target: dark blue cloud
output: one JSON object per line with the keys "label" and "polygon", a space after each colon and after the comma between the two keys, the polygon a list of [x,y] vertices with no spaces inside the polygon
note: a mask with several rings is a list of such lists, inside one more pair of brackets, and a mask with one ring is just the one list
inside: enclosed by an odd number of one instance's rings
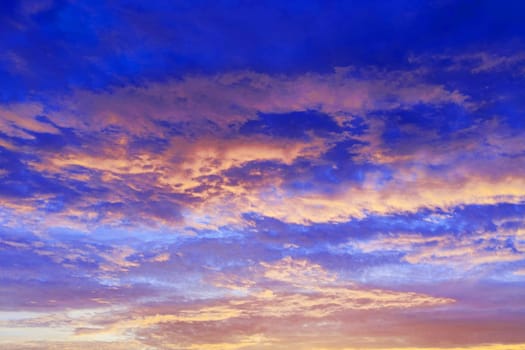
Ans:
{"label": "dark blue cloud", "polygon": [[[43,194],[60,194],[64,196],[71,197],[77,195],[75,190],[51,178],[45,176],[39,172],[31,168],[27,163],[38,159],[36,156],[12,151],[0,147],[0,168],[7,169],[7,173],[3,175],[0,185],[0,196],[4,196],[18,198],[29,198],[34,195]],[[72,181],[73,186],[77,181]]]}
{"label": "dark blue cloud", "polygon": [[397,153],[412,152],[415,144],[419,143],[429,145],[433,144],[439,146],[450,140],[452,136],[471,127],[484,120],[491,118],[493,116],[480,115],[474,111],[469,111],[463,106],[456,104],[431,105],[427,104],[418,104],[409,108],[397,109],[385,111],[378,111],[371,114],[372,117],[379,117],[385,122],[385,130],[382,135],[382,139],[387,147],[394,147]]}
{"label": "dark blue cloud", "polygon": [[330,133],[340,132],[342,130],[335,121],[328,115],[315,111],[300,111],[281,114],[270,114],[260,113],[258,119],[245,122],[240,128],[240,133],[245,135],[256,134],[261,134],[273,137],[281,138],[302,139],[308,139],[312,136],[326,137]]}

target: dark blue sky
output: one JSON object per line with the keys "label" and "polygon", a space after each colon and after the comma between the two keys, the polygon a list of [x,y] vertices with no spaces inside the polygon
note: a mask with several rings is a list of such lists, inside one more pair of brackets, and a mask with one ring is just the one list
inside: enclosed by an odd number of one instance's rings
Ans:
{"label": "dark blue sky", "polygon": [[[380,67],[384,69],[411,68],[410,57],[425,54],[455,54],[481,50],[509,55],[523,47],[525,28],[522,16],[525,6],[522,1],[417,1],[413,0],[381,1],[302,1],[176,1],[162,2],[126,1],[120,2],[92,1],[88,3],[60,1],[2,1],[1,18],[1,39],[0,49],[3,53],[0,65],[2,99],[6,101],[24,99],[30,94],[40,95],[43,91],[64,91],[75,88],[101,89],[128,84],[142,84],[146,81],[179,78],[187,74],[208,73],[247,69],[265,73],[301,74],[307,72],[331,72],[334,67],[351,65]],[[433,62],[439,66],[444,62]]]}

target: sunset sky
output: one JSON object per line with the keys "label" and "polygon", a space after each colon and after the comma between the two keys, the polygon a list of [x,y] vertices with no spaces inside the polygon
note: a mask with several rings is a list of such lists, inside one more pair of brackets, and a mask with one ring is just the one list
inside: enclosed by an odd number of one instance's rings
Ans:
{"label": "sunset sky", "polygon": [[30,0],[0,2],[0,350],[286,350],[461,350],[525,350],[525,2],[476,0],[363,0],[355,1],[271,0],[265,1],[201,0],[181,1]]}

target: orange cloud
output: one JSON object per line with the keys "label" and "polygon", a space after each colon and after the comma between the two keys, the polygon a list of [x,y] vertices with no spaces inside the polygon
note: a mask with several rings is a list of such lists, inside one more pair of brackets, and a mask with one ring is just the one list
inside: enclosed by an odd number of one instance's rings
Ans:
{"label": "orange cloud", "polygon": [[353,113],[361,114],[366,111],[391,109],[422,103],[449,103],[466,104],[467,97],[457,91],[449,91],[442,85],[424,83],[416,72],[378,72],[373,70],[360,72],[363,78],[354,78],[352,67],[338,69],[332,74],[307,74],[296,77],[273,75],[244,71],[221,74],[212,77],[195,75],[186,77],[182,80],[172,81],[165,83],[151,83],[143,87],[132,87],[116,88],[110,93],[103,94],[80,90],[62,104],[63,113],[52,117],[58,125],[82,129],[86,127],[92,130],[100,130],[113,124],[134,135],[163,134],[162,128],[153,121],[160,120],[182,121],[211,120],[222,125],[244,121],[255,117],[257,112],[270,113],[279,113],[297,110],[319,110],[328,114]]}
{"label": "orange cloud", "polygon": [[[42,106],[36,103],[29,103],[27,104],[17,104],[0,106],[0,130],[8,135],[25,139],[32,139],[35,137],[28,132],[59,134],[59,130],[50,124],[39,121],[35,119],[37,116],[45,114]],[[1,141],[6,144],[9,145],[6,141]]]}

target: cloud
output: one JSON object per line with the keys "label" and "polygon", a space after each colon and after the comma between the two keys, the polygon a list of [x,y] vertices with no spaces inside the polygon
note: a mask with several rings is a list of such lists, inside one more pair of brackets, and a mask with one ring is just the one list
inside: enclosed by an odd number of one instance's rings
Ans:
{"label": "cloud", "polygon": [[[454,299],[435,297],[426,294],[370,288],[342,280],[319,265],[306,260],[287,257],[273,262],[263,263],[243,271],[235,276],[243,276],[244,280],[230,278],[228,284],[240,286],[236,289],[222,283],[229,277],[218,271],[219,279],[214,277],[215,272],[210,272],[210,282],[218,289],[226,288],[234,293],[219,293],[213,298],[183,300],[173,297],[142,303],[131,303],[119,306],[103,303],[94,308],[73,311],[69,308],[36,315],[28,314],[18,319],[9,321],[8,327],[41,327],[59,326],[70,332],[69,337],[76,341],[98,341],[111,338],[119,341],[129,339],[130,334],[139,335],[145,332],[153,334],[165,327],[174,327],[182,329],[193,328],[221,327],[240,322],[244,324],[282,322],[281,320],[298,319],[308,322],[318,319],[338,318],[353,312],[366,312],[419,309],[451,305]],[[182,348],[191,348],[203,343],[212,348],[227,344],[270,344],[281,342],[273,334],[275,330],[272,326],[262,333],[255,328],[240,332],[225,333],[210,340],[207,336],[199,340],[188,334],[179,341],[174,338],[165,343]],[[148,337],[140,337],[147,344],[158,341]],[[123,256],[129,256],[127,251]]]}
{"label": "cloud", "polygon": [[[174,131],[184,131],[185,122],[200,120],[213,121],[202,131],[209,132],[226,125],[256,119],[258,113],[287,113],[297,111],[319,111],[333,116],[364,113],[376,110],[388,110],[420,104],[465,104],[468,97],[458,91],[450,91],[441,85],[426,83],[421,75],[416,72],[404,71],[385,72],[349,67],[338,69],[333,73],[321,74],[307,74],[291,77],[243,71],[206,76],[199,75],[187,76],[183,79],[160,83],[152,82],[142,87],[130,87],[116,88],[107,93],[96,93],[80,89],[66,101],[57,101],[56,107],[62,111],[51,116],[52,120],[63,127],[99,131],[109,127],[117,127],[133,135],[161,134],[169,132],[162,125],[171,125]],[[135,123],[128,123],[131,118]]]}
{"label": "cloud", "polygon": [[[342,222],[372,214],[387,214],[440,208],[446,210],[457,206],[475,204],[520,203],[524,196],[522,179],[506,166],[511,155],[515,169],[523,167],[520,134],[510,129],[496,117],[488,121],[471,117],[464,126],[454,127],[443,134],[441,118],[426,115],[432,110],[454,105],[463,113],[471,113],[476,107],[468,102],[467,95],[425,82],[425,75],[418,71],[386,71],[347,68],[324,74],[313,73],[290,77],[245,71],[206,76],[188,76],[181,80],[149,84],[139,87],[123,87],[100,93],[79,90],[71,99],[57,101],[47,116],[54,124],[38,123],[60,131],[73,130],[77,142],[65,145],[61,152],[39,151],[22,164],[52,183],[58,181],[73,193],[67,204],[69,211],[48,213],[41,201],[26,199],[51,226],[91,227],[103,224],[121,225],[126,222],[141,221],[148,224],[199,229],[244,224],[240,214],[251,212],[292,223]],[[279,131],[292,119],[303,128],[298,137],[283,137]],[[14,148],[25,155],[33,148],[15,138]],[[421,123],[406,113],[417,113],[422,105],[427,106]],[[396,122],[402,138],[389,136]],[[313,121],[309,127],[299,123],[302,117]],[[473,156],[466,159],[461,149],[469,148]],[[327,133],[313,132],[324,125]],[[110,208],[103,215],[98,208]]]}
{"label": "cloud", "polygon": [[496,72],[504,72],[513,71],[514,74],[523,74],[523,64],[525,61],[525,54],[522,52],[514,52],[510,54],[505,54],[483,51],[477,51],[479,52],[465,53],[454,55],[432,55],[414,56],[410,58],[410,62],[427,63],[445,63],[446,70],[459,71],[468,71],[473,74]]}
{"label": "cloud", "polygon": [[313,264],[306,260],[302,259],[298,260],[288,256],[272,264],[263,262],[260,264],[265,268],[264,275],[265,277],[270,279],[288,283],[299,286],[303,285],[320,284],[335,282],[336,276],[326,271],[319,264]]}
{"label": "cloud", "polygon": [[[307,73],[295,76],[274,75],[244,71],[207,75],[188,75],[182,79],[120,87],[101,92],[77,90],[70,96],[56,96],[47,103],[46,123],[32,119],[45,110],[40,103],[21,105],[17,109],[26,108],[24,120],[34,120],[28,128],[34,131],[60,134],[64,143],[60,152],[43,149],[33,154],[33,146],[12,136],[16,153],[29,158],[21,165],[44,178],[34,186],[43,191],[45,181],[66,187],[56,191],[47,202],[26,198],[27,205],[34,207],[33,217],[40,216],[42,227],[64,226],[85,230],[102,225],[123,225],[127,222],[140,222],[152,226],[184,227],[198,229],[244,224],[241,214],[252,212],[294,223],[323,222],[342,222],[371,213],[383,214],[399,211],[416,211],[425,207],[447,207],[474,202],[491,203],[503,200],[515,202],[521,199],[519,178],[504,186],[487,181],[479,185],[464,181],[463,201],[452,198],[445,200],[431,186],[443,186],[439,179],[425,180],[434,174],[414,173],[408,163],[419,155],[406,155],[404,164],[392,164],[389,146],[379,143],[381,125],[371,113],[376,112],[386,113],[423,104],[435,106],[451,104],[466,108],[468,96],[440,85],[428,83],[420,71],[383,71],[372,68],[346,67],[327,73]],[[355,163],[361,183],[349,183],[345,173],[340,173],[341,180],[328,186],[330,193],[315,192],[316,172],[338,171],[350,160]],[[355,142],[354,148],[334,161],[325,157],[333,148],[349,141]],[[269,173],[264,166],[242,175],[243,169],[266,162],[284,170]],[[287,137],[284,132],[293,118],[299,137]],[[293,190],[296,180],[315,189],[306,193]],[[485,196],[473,198],[471,194],[491,185],[495,190]],[[407,202],[403,197],[406,187],[414,188],[416,198]],[[358,114],[363,114],[362,129],[355,126]],[[395,176],[391,182],[385,172],[393,172]],[[69,191],[67,203],[63,202],[64,191]],[[382,188],[373,182],[389,182]],[[418,182],[405,180],[418,175]],[[49,212],[48,207],[65,208]],[[22,119],[10,119],[10,125]],[[391,168],[374,168],[374,164]],[[311,120],[307,127],[303,120]]]}
{"label": "cloud", "polygon": [[399,251],[404,253],[403,259],[412,264],[426,264],[449,265],[457,269],[468,270],[484,264],[505,263],[525,260],[525,252],[519,248],[521,237],[499,230],[494,232],[476,233],[468,235],[455,236],[450,234],[426,237],[418,234],[403,234],[380,236],[368,241],[350,243],[364,252],[391,251]]}
{"label": "cloud", "polygon": [[25,139],[33,139],[34,137],[31,133],[45,133],[58,134],[59,130],[51,124],[39,120],[36,118],[45,114],[42,105],[36,103],[20,104],[0,105],[0,127],[3,133],[12,137],[17,137]]}
{"label": "cloud", "polygon": [[153,262],[161,263],[169,261],[171,257],[169,253],[161,253],[151,258],[150,261]]}

